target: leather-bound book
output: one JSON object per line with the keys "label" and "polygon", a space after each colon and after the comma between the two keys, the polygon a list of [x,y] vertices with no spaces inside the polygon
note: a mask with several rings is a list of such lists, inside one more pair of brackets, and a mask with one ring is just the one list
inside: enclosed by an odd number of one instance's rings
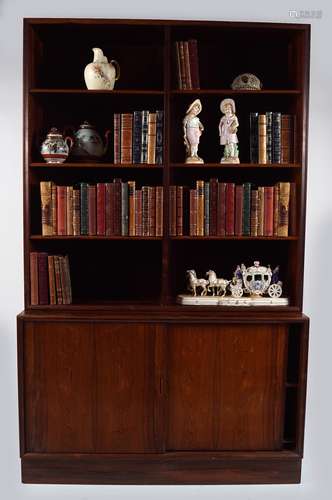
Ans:
{"label": "leather-bound book", "polygon": [[250,162],[253,163],[258,163],[258,149],[259,145],[258,132],[258,116],[259,116],[258,112],[251,112],[250,115]]}
{"label": "leather-bound book", "polygon": [[41,209],[42,234],[44,236],[49,236],[53,235],[52,216],[51,204],[52,200],[52,181],[41,181],[40,184]]}
{"label": "leather-bound book", "polygon": [[51,191],[51,216],[52,234],[55,235],[57,234],[57,187],[54,182],[52,182]]}
{"label": "leather-bound book", "polygon": [[57,305],[56,294],[55,272],[54,263],[54,256],[52,255],[48,255],[48,270],[49,288],[50,304],[52,305]]}
{"label": "leather-bound book", "polygon": [[133,134],[133,117],[132,113],[122,113],[121,116],[121,164],[132,164],[132,150],[133,142],[132,144]]}
{"label": "leather-bound book", "polygon": [[175,43],[175,56],[177,72],[177,77],[178,89],[182,89],[181,69],[180,55],[179,48],[179,43],[177,40]]}
{"label": "leather-bound book", "polygon": [[272,115],[272,162],[275,163],[280,163],[281,161],[281,113],[279,112],[273,112]]}
{"label": "leather-bound book", "polygon": [[250,220],[251,210],[251,183],[247,182],[243,184],[243,223],[242,232],[243,236],[250,236],[251,232],[251,224]]}
{"label": "leather-bound book", "polygon": [[190,236],[197,236],[197,193],[196,189],[190,189],[190,198],[189,219],[189,232]]}
{"label": "leather-bound book", "polygon": [[185,65],[186,89],[192,89],[191,70],[190,64],[189,49],[188,41],[184,41],[183,44],[184,49]]}
{"label": "leather-bound book", "polygon": [[67,235],[72,235],[74,234],[73,229],[73,187],[71,186],[67,186],[66,189],[66,231]]}
{"label": "leather-bound book", "polygon": [[258,119],[258,159],[259,163],[263,164],[267,164],[266,147],[266,115],[264,114],[259,114]]}
{"label": "leather-bound book", "polygon": [[226,188],[227,184],[223,182],[219,182],[218,185],[217,211],[217,235],[220,236],[225,236],[226,234]]}
{"label": "leather-bound book", "polygon": [[242,236],[243,226],[243,197],[244,193],[243,192],[244,190],[243,185],[236,185],[235,188],[235,235],[238,236]]}
{"label": "leather-bound book", "polygon": [[31,252],[30,255],[30,299],[31,305],[38,305],[39,303],[38,279],[38,253],[36,252]]}
{"label": "leather-bound book", "polygon": [[229,236],[233,236],[235,231],[235,184],[233,183],[227,183],[226,186],[226,235]]}
{"label": "leather-bound book", "polygon": [[264,236],[270,237],[273,236],[273,210],[274,192],[274,188],[271,186],[266,186],[268,187],[264,187]]}
{"label": "leather-bound book", "polygon": [[197,40],[195,39],[191,39],[188,41],[189,49],[189,54],[191,73],[191,78],[192,88],[195,89],[200,89],[199,68],[198,51],[198,47]]}
{"label": "leather-bound book", "polygon": [[66,214],[67,202],[67,186],[57,186],[57,235],[67,235],[67,218]]}
{"label": "leather-bound book", "polygon": [[259,188],[258,186],[258,225],[257,236],[264,236],[264,201],[265,197],[264,196],[264,187],[260,186]]}
{"label": "leather-bound book", "polygon": [[197,236],[204,236],[204,181],[202,180],[197,180],[196,182],[197,200]]}
{"label": "leather-bound book", "polygon": [[66,282],[67,295],[68,299],[68,304],[71,304],[72,302],[72,294],[71,277],[70,272],[69,259],[68,255],[65,255],[64,258],[64,267]]}
{"label": "leather-bound book", "polygon": [[96,186],[94,185],[88,185],[88,235],[96,235],[96,228],[97,230],[96,223]]}
{"label": "leather-bound book", "polygon": [[115,113],[114,116],[114,164],[120,164],[121,162],[121,114],[119,113]]}
{"label": "leather-bound book", "polygon": [[80,235],[80,229],[81,231],[80,222],[80,189],[74,187],[73,192],[73,235],[76,236]]}
{"label": "leather-bound book", "polygon": [[60,265],[60,259],[58,255],[54,255],[54,260],[55,278],[56,286],[57,300],[57,304],[61,305],[62,303],[63,305],[63,297],[61,280]]}
{"label": "leather-bound book", "polygon": [[135,220],[136,204],[136,195],[135,197],[136,189],[136,182],[134,181],[128,181],[128,211],[129,217],[128,232],[129,236],[135,236],[136,234],[135,228],[136,224]]}
{"label": "leather-bound book", "polygon": [[162,110],[157,110],[156,113],[156,155],[155,162],[160,165],[163,164],[163,125],[164,115]]}
{"label": "leather-bound book", "polygon": [[156,236],[158,237],[162,237],[163,235],[163,186],[156,186]]}
{"label": "leather-bound book", "polygon": [[182,87],[180,88],[184,89],[187,89],[186,68],[185,59],[184,43],[183,40],[178,42],[179,46],[180,64],[181,75]]}
{"label": "leather-bound book", "polygon": [[172,236],[176,236],[177,234],[177,186],[173,185],[169,187],[169,235]]}
{"label": "leather-bound book", "polygon": [[289,114],[285,115],[281,115],[281,163],[289,163],[294,162],[294,116]]}
{"label": "leather-bound book", "polygon": [[142,136],[142,111],[134,111],[133,116],[133,163],[136,164],[142,163],[141,162]]}
{"label": "leather-bound book", "polygon": [[279,213],[279,184],[274,185],[274,193],[273,212],[273,234],[274,236],[278,236]]}
{"label": "leather-bound book", "polygon": [[129,232],[129,209],[128,188],[128,183],[126,182],[122,182],[121,185],[121,235],[124,236],[128,236]]}
{"label": "leather-bound book", "polygon": [[121,236],[121,193],[122,189],[121,186],[122,182],[120,178],[115,178],[113,181],[113,235],[116,236]]}
{"label": "leather-bound book", "polygon": [[289,221],[289,212],[290,190],[290,182],[279,182],[279,217],[278,232],[278,236],[283,237],[288,237]]}
{"label": "leather-bound book", "polygon": [[292,236],[296,236],[297,234],[297,213],[296,192],[296,183],[291,181],[290,186],[290,190],[289,211],[289,235]]}
{"label": "leather-bound book", "polygon": [[143,186],[142,189],[142,235],[145,236],[149,236],[150,224],[149,218],[150,210],[149,202],[151,202],[151,199],[149,193],[149,186]]}
{"label": "leather-bound book", "polygon": [[149,111],[147,110],[143,110],[142,113],[142,122],[141,143],[141,163],[147,163],[148,161],[148,131]]}
{"label": "leather-bound book", "polygon": [[209,237],[210,233],[210,183],[208,182],[204,182],[204,235]]}
{"label": "leather-bound book", "polygon": [[251,191],[251,204],[250,225],[250,232],[251,236],[255,237],[258,236],[258,190],[255,189]]}
{"label": "leather-bound book", "polygon": [[135,191],[135,235],[138,236],[142,236],[143,234],[142,219],[143,221],[143,207],[142,190],[140,189]]}
{"label": "leather-bound book", "polygon": [[64,259],[62,255],[61,255],[57,258],[59,258],[59,264],[60,276],[62,292],[62,301],[63,305],[68,305],[69,301],[68,294],[68,286],[66,282],[66,278],[65,265]]}
{"label": "leather-bound book", "polygon": [[217,236],[217,215],[218,193],[218,179],[216,178],[211,178],[210,181],[210,235],[213,236]]}
{"label": "leather-bound book", "polygon": [[266,112],[266,162],[271,164],[272,160],[272,112]]}
{"label": "leather-bound book", "polygon": [[149,186],[148,197],[149,195],[149,236],[155,236],[156,226],[156,196],[155,187],[153,186]]}
{"label": "leather-bound book", "polygon": [[39,305],[49,305],[49,294],[48,271],[48,257],[47,253],[43,252],[38,252],[38,287],[39,301]]}
{"label": "leather-bound book", "polygon": [[105,183],[105,236],[109,236],[113,235],[114,224],[113,209],[113,196],[114,184],[112,183]]}
{"label": "leather-bound book", "polygon": [[80,215],[81,231],[81,235],[88,235],[88,184],[84,182],[80,182],[80,201],[81,199],[80,208]]}
{"label": "leather-bound book", "polygon": [[148,122],[148,156],[147,160],[148,164],[155,164],[156,160],[156,113],[152,112],[149,113]]}
{"label": "leather-bound book", "polygon": [[176,235],[179,236],[183,236],[183,186],[176,186]]}
{"label": "leather-bound book", "polygon": [[104,236],[106,233],[106,188],[104,183],[97,183],[97,235]]}

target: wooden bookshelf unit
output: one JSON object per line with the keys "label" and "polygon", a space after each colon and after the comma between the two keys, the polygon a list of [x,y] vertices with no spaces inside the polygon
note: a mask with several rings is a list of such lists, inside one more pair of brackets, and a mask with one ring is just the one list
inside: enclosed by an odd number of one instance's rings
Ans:
{"label": "wooden bookshelf unit", "polygon": [[[309,319],[302,313],[306,189],[310,26],[298,24],[104,19],[35,19],[24,20],[24,263],[25,309],[18,317],[18,366],[22,481],[26,483],[133,484],[201,484],[300,483],[303,449]],[[172,184],[195,187],[196,179],[208,182],[211,177],[237,184],[249,182],[261,186],[291,181],[296,187],[296,233],[287,237],[223,236],[169,236],[169,189]],[[163,186],[163,236],[42,236],[40,181],[53,181],[58,185],[112,182],[114,178],[136,181],[137,185]],[[112,147],[102,162],[78,163],[70,157],[61,166],[44,163],[39,148],[50,128],[78,127],[86,119],[102,132],[113,127],[113,113],[128,113],[143,109],[164,110],[163,165],[122,165],[114,163]],[[230,279],[237,264],[251,265],[254,260],[280,267],[284,295],[289,298],[289,306],[252,307],[186,306],[176,304],[176,297],[186,290],[186,269],[196,269],[199,276],[214,268],[219,276]],[[249,137],[249,113],[275,111],[296,116],[293,164],[250,164]],[[69,256],[73,301],[68,305],[31,305],[30,252],[44,252]],[[221,150],[218,133],[219,103],[225,97],[234,98],[239,122],[240,165],[220,164]],[[101,47],[109,59],[117,59],[122,71],[113,91],[87,91],[83,76],[84,67],[92,60],[92,47]],[[199,97],[203,107],[200,117],[205,127],[198,152],[206,164],[186,165],[181,123],[189,104]],[[175,41],[196,39],[198,43],[200,90],[178,90]],[[246,71],[256,74],[263,83],[262,91],[238,91],[230,89],[233,78]]]}

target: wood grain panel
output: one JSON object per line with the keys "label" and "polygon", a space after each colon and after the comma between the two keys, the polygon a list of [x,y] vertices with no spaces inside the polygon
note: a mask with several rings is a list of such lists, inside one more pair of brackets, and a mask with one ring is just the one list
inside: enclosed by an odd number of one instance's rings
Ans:
{"label": "wood grain panel", "polygon": [[285,370],[286,326],[256,325],[234,325],[214,326],[183,325],[168,328],[168,413],[166,450],[193,450],[197,449],[218,450],[273,450],[281,448],[282,440]]}
{"label": "wood grain panel", "polygon": [[93,411],[95,399],[94,372],[94,351],[93,334],[89,323],[36,323],[25,323],[24,340],[25,409],[26,450],[36,452],[90,452],[94,450],[94,418]]}

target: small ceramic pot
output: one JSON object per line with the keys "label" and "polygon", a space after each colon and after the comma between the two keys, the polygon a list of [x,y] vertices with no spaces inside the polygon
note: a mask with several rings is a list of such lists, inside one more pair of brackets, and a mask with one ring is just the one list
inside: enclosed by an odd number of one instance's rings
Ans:
{"label": "small ceramic pot", "polygon": [[73,141],[71,137],[65,137],[59,132],[57,128],[51,128],[51,129],[41,147],[41,154],[45,161],[49,164],[61,164],[68,158],[69,152],[73,145]]}

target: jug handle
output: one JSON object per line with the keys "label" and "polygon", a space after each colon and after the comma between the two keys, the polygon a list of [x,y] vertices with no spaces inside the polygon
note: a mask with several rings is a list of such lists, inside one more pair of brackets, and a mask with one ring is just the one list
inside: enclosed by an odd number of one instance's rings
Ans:
{"label": "jug handle", "polygon": [[[72,138],[70,136],[66,136],[68,137],[65,137],[65,141],[67,144],[69,148],[69,151],[73,146],[74,142]],[[69,145],[68,143],[69,141]]]}
{"label": "jug handle", "polygon": [[112,60],[109,62],[113,63],[116,69],[116,73],[115,80],[116,82],[120,77],[120,67],[119,63],[115,60]]}

